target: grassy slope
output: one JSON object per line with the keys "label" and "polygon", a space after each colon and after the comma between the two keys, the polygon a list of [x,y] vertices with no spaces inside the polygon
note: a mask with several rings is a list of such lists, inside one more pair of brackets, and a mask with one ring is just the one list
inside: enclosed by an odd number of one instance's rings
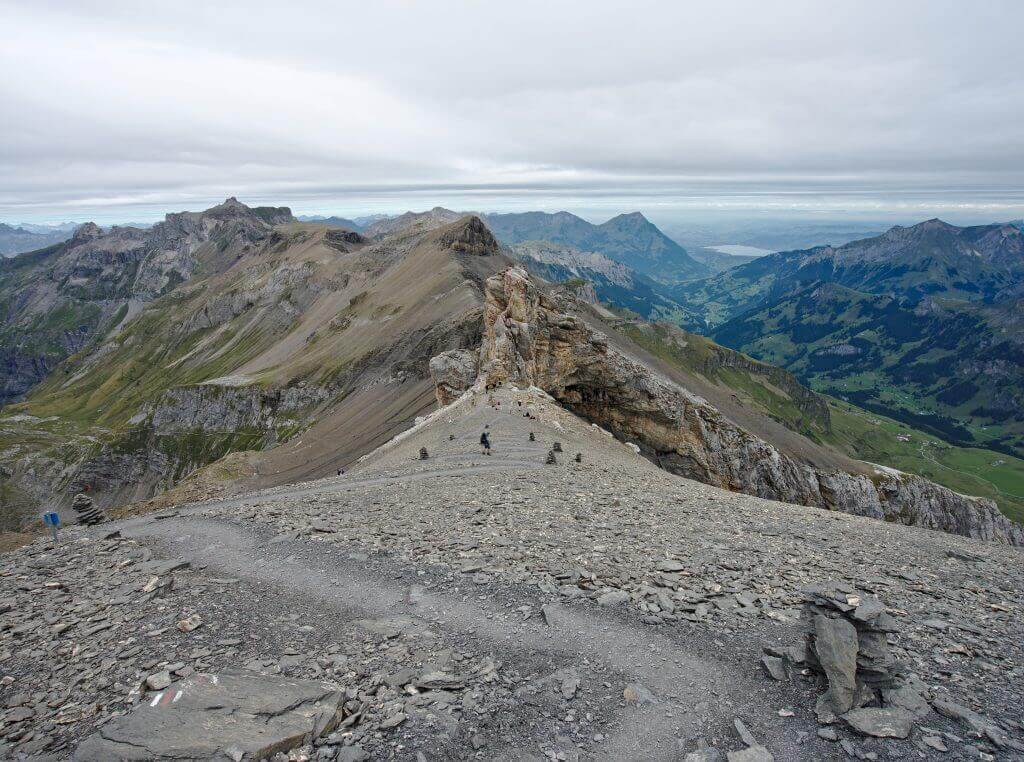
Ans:
{"label": "grassy slope", "polygon": [[743,402],[789,428],[817,441],[826,429],[825,421],[808,416],[796,403],[793,397],[766,375],[755,374],[740,368],[727,367],[716,361],[716,355],[730,351],[717,345],[709,339],[695,334],[687,334],[685,348],[667,339],[665,327],[655,326],[646,331],[635,325],[625,325],[619,329],[649,353],[677,367],[700,374],[709,381],[727,386],[737,394]]}
{"label": "grassy slope", "polygon": [[[1004,514],[1016,521],[1024,523],[1024,460],[989,450],[950,445],[934,436],[895,421],[832,398],[832,430],[827,438],[830,443],[854,457],[921,475],[961,493],[986,497],[995,500]],[[899,436],[909,437],[909,441],[900,441]]]}

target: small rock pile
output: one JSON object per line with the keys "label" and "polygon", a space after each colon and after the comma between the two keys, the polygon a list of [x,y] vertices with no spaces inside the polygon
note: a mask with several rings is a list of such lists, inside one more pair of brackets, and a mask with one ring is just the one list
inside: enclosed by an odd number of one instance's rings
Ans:
{"label": "small rock pile", "polygon": [[421,447],[419,451],[419,459],[424,460],[428,459],[429,455],[426,447]]}
{"label": "small rock pile", "polygon": [[840,718],[860,733],[877,737],[907,738],[920,709],[927,714],[928,702],[901,678],[901,667],[890,654],[887,634],[895,631],[895,621],[877,598],[864,594],[849,586],[837,583],[825,583],[807,588],[803,591],[807,596],[802,615],[808,626],[805,656],[807,666],[828,678],[828,691],[817,699],[816,711],[820,722],[830,724]]}
{"label": "small rock pile", "polygon": [[548,450],[547,456],[545,462],[546,465],[552,465],[557,464],[557,460],[555,454],[555,450]]}
{"label": "small rock pile", "polygon": [[555,441],[552,446],[552,450],[557,453],[561,453],[563,451],[561,443],[559,441]]}
{"label": "small rock pile", "polygon": [[76,514],[80,524],[93,525],[100,523],[107,519],[102,509],[95,505],[92,499],[83,493],[77,493],[73,499],[72,503],[72,507]]}

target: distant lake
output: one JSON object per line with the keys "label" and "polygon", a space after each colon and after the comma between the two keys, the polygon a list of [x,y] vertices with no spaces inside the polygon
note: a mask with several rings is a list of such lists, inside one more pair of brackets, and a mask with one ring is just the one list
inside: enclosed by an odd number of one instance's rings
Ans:
{"label": "distant lake", "polygon": [[773,253],[775,251],[751,246],[735,244],[728,244],[705,247],[721,253],[737,256],[763,256]]}

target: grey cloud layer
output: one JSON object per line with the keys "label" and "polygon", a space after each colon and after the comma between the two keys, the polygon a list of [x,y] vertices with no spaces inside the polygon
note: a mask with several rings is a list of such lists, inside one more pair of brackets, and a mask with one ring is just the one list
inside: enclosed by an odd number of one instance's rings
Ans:
{"label": "grey cloud layer", "polygon": [[1019,38],[1024,6],[1017,2],[815,2],[639,3],[573,2],[177,3],[75,2],[32,6],[18,2],[0,4],[0,67],[14,75],[0,78],[0,219],[77,208],[202,200],[230,194],[311,197],[374,187],[382,192],[410,187],[637,189],[747,185],[772,190],[805,183],[807,187],[1014,190],[1024,181],[1024,90],[1016,81],[1024,64]]}

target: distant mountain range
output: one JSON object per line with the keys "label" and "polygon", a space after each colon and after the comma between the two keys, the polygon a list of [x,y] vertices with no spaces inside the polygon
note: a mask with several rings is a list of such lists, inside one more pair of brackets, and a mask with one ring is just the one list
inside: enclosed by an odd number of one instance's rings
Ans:
{"label": "distant mountain range", "polygon": [[826,244],[837,246],[856,240],[877,236],[887,227],[878,221],[809,220],[805,218],[791,219],[765,218],[761,215],[753,214],[745,217],[714,218],[685,222],[679,221],[669,222],[661,226],[665,233],[692,252],[698,249],[724,244],[749,246],[773,252],[805,249]]}
{"label": "distant mountain range", "polygon": [[329,225],[335,227],[343,227],[358,232],[362,231],[365,227],[380,220],[387,219],[390,215],[380,214],[373,214],[349,218],[333,215],[328,216],[322,215],[296,215],[297,220],[305,222],[315,222]]}
{"label": "distant mountain range", "polygon": [[13,226],[38,234],[48,234],[61,232],[71,234],[82,223],[69,222],[50,224],[27,223],[23,222]]}
{"label": "distant mountain range", "polygon": [[592,287],[595,299],[612,306],[629,310],[646,319],[690,324],[701,320],[698,314],[686,312],[684,308],[668,296],[668,287],[600,253],[581,251],[571,246],[543,241],[527,241],[510,246],[512,255],[524,264],[528,272],[553,283],[582,282]]}
{"label": "distant mountain range", "polygon": [[706,276],[712,271],[709,267],[690,256],[685,249],[666,235],[639,212],[619,215],[597,226],[567,212],[550,213],[540,212],[519,213],[487,215],[483,218],[499,240],[509,245],[529,241],[542,240],[570,246],[580,250],[597,252],[654,280],[667,283]]}
{"label": "distant mountain range", "polygon": [[666,284],[703,277],[746,262],[751,258],[702,249],[699,256],[693,256],[683,247],[638,212],[619,215],[597,226],[569,212],[482,213],[452,210],[439,206],[423,212],[410,211],[399,215],[381,215],[352,219],[335,216],[299,216],[300,220],[348,228],[376,239],[415,226],[430,228],[452,222],[467,214],[475,214],[482,218],[500,242],[510,246],[533,241],[543,241],[568,247],[578,251],[600,254],[657,283]]}
{"label": "distant mountain range", "polygon": [[49,228],[45,226],[29,225],[12,226],[0,222],[0,256],[10,256],[23,252],[31,251],[67,240],[73,233],[76,225],[64,225],[54,228]]}
{"label": "distant mountain range", "polygon": [[[645,269],[652,269],[658,259],[683,263],[676,270],[689,271],[693,259],[640,214],[622,215],[598,226],[565,212],[555,213],[530,212],[519,214],[478,214],[498,240],[507,246],[508,253],[523,262],[533,274],[555,283],[580,280],[593,289],[595,297],[612,306],[626,309],[646,319],[662,319],[689,325],[702,325],[701,315],[686,310],[670,296],[670,287],[666,282],[646,275]],[[464,214],[440,206],[423,212],[410,212],[380,219],[363,228],[362,232],[370,238],[381,239],[401,231],[433,229],[459,220]],[[565,241],[579,241],[594,245],[593,249],[584,249]],[[551,236],[542,240],[525,239],[531,232]]]}
{"label": "distant mountain range", "polygon": [[733,254],[717,251],[713,248],[698,247],[686,249],[692,258],[706,266],[712,275],[753,261],[760,257],[746,254]]}
{"label": "distant mountain range", "polygon": [[895,227],[881,235],[840,246],[777,253],[703,280],[683,284],[672,290],[672,297],[703,317],[716,341],[790,370],[817,389],[832,393],[965,444],[975,443],[1017,454],[1024,453],[1024,338],[1021,311],[1024,288],[1024,231],[1012,224],[958,227],[934,219],[909,227]]}
{"label": "distant mountain range", "polygon": [[296,219],[303,221],[314,222],[332,227],[351,230],[357,232],[363,230],[363,225],[353,220],[337,216],[301,216]]}

